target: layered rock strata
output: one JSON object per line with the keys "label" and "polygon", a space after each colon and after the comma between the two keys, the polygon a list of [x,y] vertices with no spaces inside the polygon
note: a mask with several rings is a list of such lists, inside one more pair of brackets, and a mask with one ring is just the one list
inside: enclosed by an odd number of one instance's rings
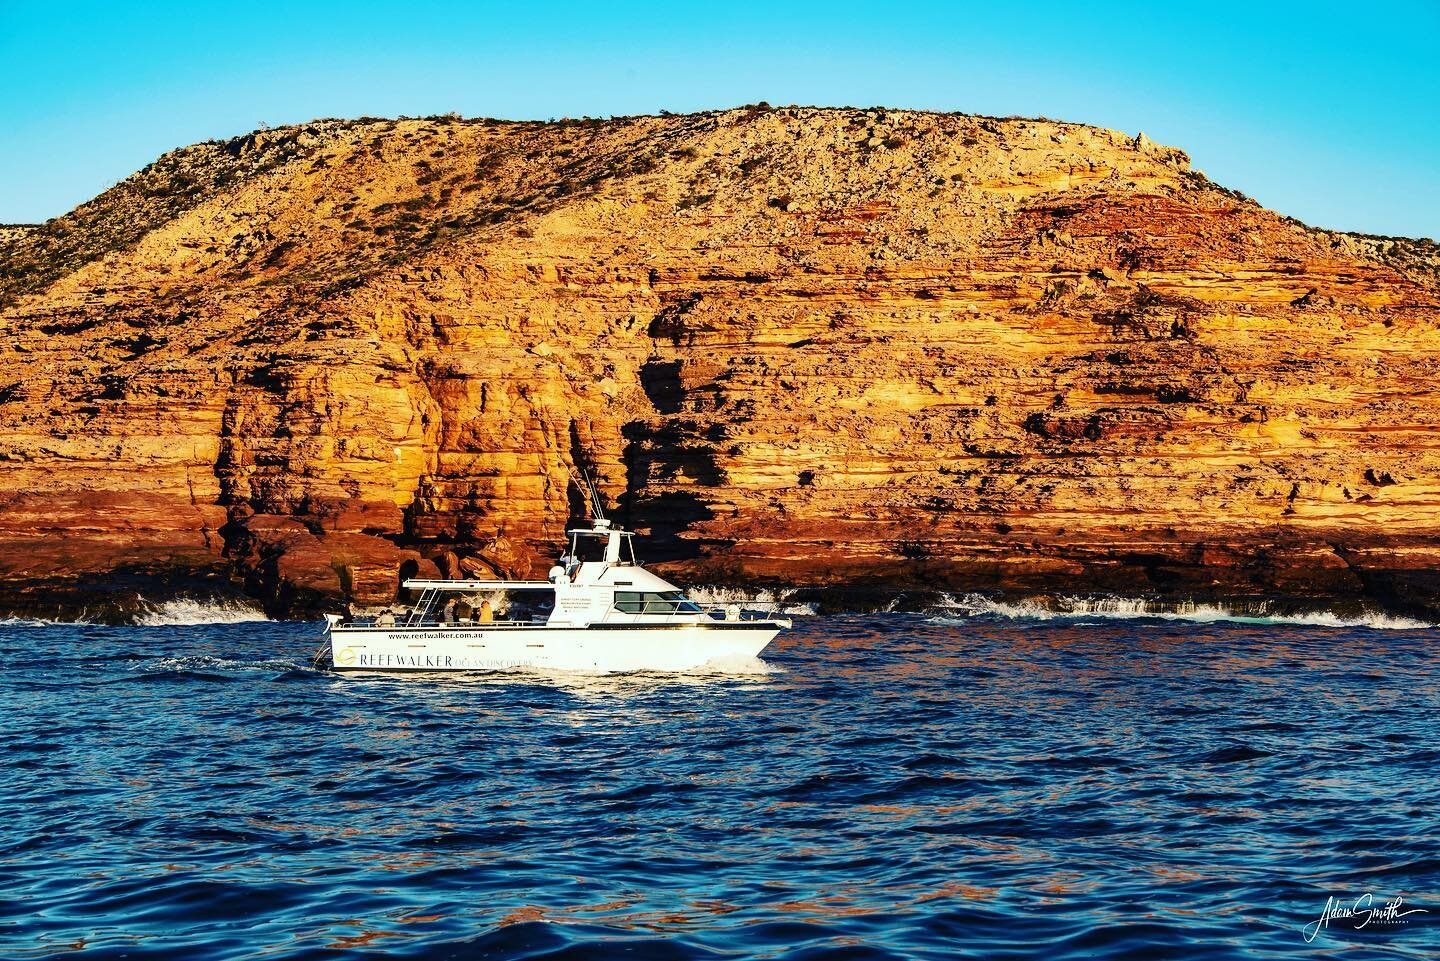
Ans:
{"label": "layered rock strata", "polygon": [[752,108],[687,116],[525,123],[449,119],[321,121],[177,150],[61,219],[0,233],[0,597],[9,610],[71,609],[98,590],[154,585],[181,592],[235,585],[282,613],[391,598],[402,573],[525,575],[547,566],[567,518],[579,507],[571,470],[592,471],[619,519],[649,534],[650,557],[680,580],[937,589],[1371,598],[1398,608],[1435,611],[1440,593],[1440,395],[1440,258],[1433,243],[1345,235],[1309,228],[1208,181],[1180,151],[1107,130],[1066,123],[896,111]]}

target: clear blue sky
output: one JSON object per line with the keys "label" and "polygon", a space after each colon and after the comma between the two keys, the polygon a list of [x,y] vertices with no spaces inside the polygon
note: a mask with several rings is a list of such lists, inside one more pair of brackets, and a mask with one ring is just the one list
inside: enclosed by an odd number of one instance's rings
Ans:
{"label": "clear blue sky", "polygon": [[750,2],[593,3],[276,2],[190,3],[0,0],[0,222],[35,222],[60,214],[177,145],[325,116],[460,114],[527,118],[685,111],[750,103],[886,106],[1054,117],[1112,127],[1184,148],[1210,177],[1317,226],[1440,238],[1440,0],[1409,2],[1082,3],[1033,0],[1024,3]]}

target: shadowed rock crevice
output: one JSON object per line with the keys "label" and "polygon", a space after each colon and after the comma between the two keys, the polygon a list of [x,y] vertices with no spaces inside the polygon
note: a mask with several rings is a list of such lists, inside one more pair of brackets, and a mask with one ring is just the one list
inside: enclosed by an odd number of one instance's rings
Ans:
{"label": "shadowed rock crevice", "polygon": [[671,361],[650,360],[646,362],[640,369],[640,382],[646,396],[660,414],[675,414],[680,412],[685,395],[685,391],[680,375],[682,362],[677,360]]}

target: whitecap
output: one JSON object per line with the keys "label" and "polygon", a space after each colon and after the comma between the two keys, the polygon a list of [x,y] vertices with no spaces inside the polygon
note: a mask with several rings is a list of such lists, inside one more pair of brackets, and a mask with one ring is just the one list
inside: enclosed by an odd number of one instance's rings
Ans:
{"label": "whitecap", "polygon": [[769,613],[811,615],[817,612],[816,604],[792,601],[795,591],[790,589],[772,590],[749,590],[719,585],[703,585],[687,589],[686,595],[703,608],[715,608],[737,606],[744,609]]}
{"label": "whitecap", "polygon": [[160,657],[140,660],[131,665],[131,670],[140,673],[154,673],[198,671],[283,670],[305,669],[303,665],[289,659],[263,659],[247,660],[226,658],[209,655],[184,655]]}
{"label": "whitecap", "polygon": [[1169,601],[1114,596],[1102,597],[1065,596],[1000,600],[977,594],[947,595],[942,602],[930,610],[939,620],[986,618],[1012,620],[1151,619],[1205,623],[1226,622],[1237,623],[1407,630],[1432,628],[1437,625],[1381,611],[1363,611],[1353,614],[1342,614],[1332,611],[1276,612],[1268,602],[1237,606],[1211,602]]}
{"label": "whitecap", "polygon": [[268,619],[263,611],[252,603],[240,600],[177,598],[149,605],[151,609],[136,616],[134,622],[137,626],[173,626],[240,623],[264,621]]}

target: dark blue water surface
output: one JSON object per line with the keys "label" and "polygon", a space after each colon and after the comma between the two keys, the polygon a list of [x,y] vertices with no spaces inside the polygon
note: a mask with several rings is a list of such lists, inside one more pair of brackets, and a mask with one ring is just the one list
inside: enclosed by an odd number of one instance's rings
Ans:
{"label": "dark blue water surface", "polygon": [[[0,958],[173,958],[986,958],[1269,958],[1440,957],[1440,631],[1155,621],[893,615],[804,618],[768,655],[775,673],[731,676],[337,678],[306,667],[316,626],[266,623],[131,628],[5,625],[0,773]],[[1429,911],[1389,925],[1334,921],[1307,943],[1304,931],[1333,895],[1348,905],[1365,893]]]}

